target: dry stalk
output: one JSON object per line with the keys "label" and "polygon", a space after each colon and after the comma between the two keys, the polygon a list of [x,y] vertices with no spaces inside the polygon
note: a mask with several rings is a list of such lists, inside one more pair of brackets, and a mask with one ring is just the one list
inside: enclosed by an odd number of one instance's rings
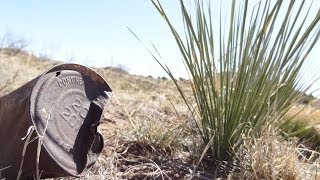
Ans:
{"label": "dry stalk", "polygon": [[[31,126],[28,131],[28,134],[25,136],[27,137],[25,142],[24,145],[22,154],[22,158],[21,161],[20,166],[16,180],[20,180],[20,179],[22,172],[23,165],[26,151],[26,149],[30,141],[30,139],[34,131],[34,127],[32,126]],[[24,139],[23,137],[22,141]]]}

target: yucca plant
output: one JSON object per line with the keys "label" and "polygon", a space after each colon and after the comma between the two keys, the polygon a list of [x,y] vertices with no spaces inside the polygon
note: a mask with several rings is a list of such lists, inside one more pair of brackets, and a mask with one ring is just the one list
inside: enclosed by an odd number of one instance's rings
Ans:
{"label": "yucca plant", "polygon": [[[204,143],[210,146],[208,153],[212,154],[215,158],[223,160],[229,159],[242,142],[241,135],[250,133],[250,136],[255,137],[259,136],[263,127],[267,124],[274,123],[278,128],[282,124],[280,120],[299,97],[299,91],[305,91],[307,87],[301,81],[301,68],[310,52],[319,38],[320,34],[319,26],[320,10],[317,6],[317,13],[311,22],[307,22],[311,5],[305,10],[305,0],[298,1],[292,0],[285,6],[283,0],[272,1],[268,0],[260,1],[252,9],[248,9],[249,0],[238,1],[232,0],[230,18],[224,25],[220,14],[220,27],[213,27],[213,11],[217,12],[217,8],[213,9],[209,1],[194,0],[194,6],[188,7],[192,11],[188,11],[184,1],[180,0],[180,5],[184,26],[184,33],[179,33],[167,15],[166,11],[158,0],[151,0],[154,6],[168,25],[175,39],[192,82],[192,98],[188,97],[174,77],[173,72],[154,55],[154,57],[174,82],[183,99],[193,116]],[[219,28],[219,34],[214,34],[214,28]]]}

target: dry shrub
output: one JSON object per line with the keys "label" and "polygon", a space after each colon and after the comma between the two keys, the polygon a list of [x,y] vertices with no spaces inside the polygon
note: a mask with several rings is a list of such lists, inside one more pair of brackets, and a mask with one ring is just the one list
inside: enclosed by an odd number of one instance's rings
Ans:
{"label": "dry shrub", "polygon": [[237,175],[245,179],[264,179],[268,180],[281,179],[286,179],[290,180],[297,179],[316,179],[320,178],[320,160],[317,152],[310,150],[298,143],[298,140],[293,138],[289,140],[284,139],[269,125],[264,131],[264,132],[260,138],[253,139],[249,137],[243,137],[244,141],[237,154],[240,161],[240,171]]}

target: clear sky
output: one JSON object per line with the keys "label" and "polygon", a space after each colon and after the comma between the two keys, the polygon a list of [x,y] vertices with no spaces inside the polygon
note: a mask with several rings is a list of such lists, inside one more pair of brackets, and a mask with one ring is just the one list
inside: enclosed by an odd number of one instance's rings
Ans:
{"label": "clear sky", "polygon": [[[127,28],[128,25],[149,47],[153,44],[157,47],[165,61],[169,66],[173,68],[177,76],[186,76],[179,52],[166,24],[158,14],[149,0],[96,0],[88,1],[70,0],[66,1],[58,0],[53,1],[27,0],[22,1],[6,0],[0,1],[0,37],[9,32],[14,35],[24,38],[31,42],[27,49],[37,54],[44,54],[51,58],[63,61],[98,67],[105,66],[116,66],[121,65],[125,67],[132,73],[145,75],[164,76],[165,74],[158,64],[151,57],[143,46],[130,32]],[[173,21],[181,24],[179,5],[177,0],[162,0],[163,4],[173,19]],[[308,72],[311,76],[316,70],[320,70],[320,43],[318,43],[309,57],[309,65],[313,70]],[[319,8],[320,2],[316,0],[313,15]],[[214,6],[219,9],[220,0],[216,0]]]}
{"label": "clear sky", "polygon": [[[143,46],[130,32],[127,28],[127,25],[142,38],[146,43],[154,43],[165,57],[168,57],[168,62],[171,57],[175,58],[180,57],[171,35],[167,27],[155,10],[149,0],[129,0],[87,1],[70,0],[66,1],[42,1],[38,0],[30,1],[8,1],[0,1],[0,37],[7,32],[25,38],[31,42],[28,48],[33,52],[45,54],[55,59],[84,64],[84,65],[95,66],[122,65],[126,67],[133,73],[148,75],[164,75],[164,73],[148,53]],[[165,3],[171,12],[178,12],[178,2],[170,0]],[[180,62],[180,59],[175,61]]]}

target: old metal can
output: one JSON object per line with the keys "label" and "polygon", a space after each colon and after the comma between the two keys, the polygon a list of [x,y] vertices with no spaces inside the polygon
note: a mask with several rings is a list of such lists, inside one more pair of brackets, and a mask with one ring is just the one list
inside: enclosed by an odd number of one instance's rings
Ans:
{"label": "old metal can", "polygon": [[111,97],[111,89],[101,76],[89,68],[75,64],[61,64],[53,68],[9,94],[0,99],[0,178],[15,179],[19,178],[24,179],[36,177],[40,178],[70,176],[80,176],[86,173],[88,169],[97,159],[103,148],[103,136],[96,131],[99,124],[105,107]]}

